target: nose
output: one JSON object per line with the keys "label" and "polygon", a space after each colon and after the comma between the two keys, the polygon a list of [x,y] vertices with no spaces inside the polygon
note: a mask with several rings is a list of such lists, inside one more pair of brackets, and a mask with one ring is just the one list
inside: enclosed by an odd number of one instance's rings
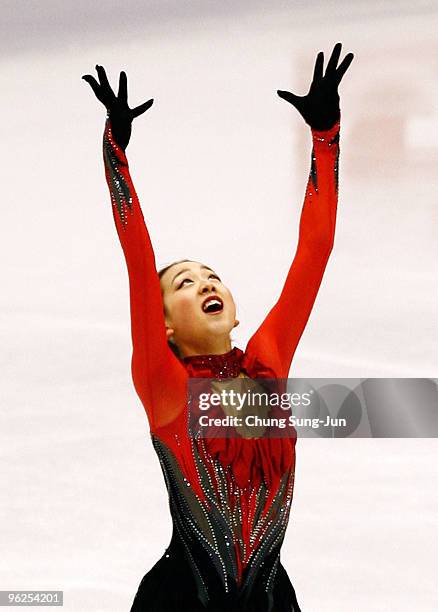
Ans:
{"label": "nose", "polygon": [[201,280],[199,291],[202,295],[203,294],[211,292],[215,292],[216,290],[213,283],[212,283],[210,279],[202,281]]}

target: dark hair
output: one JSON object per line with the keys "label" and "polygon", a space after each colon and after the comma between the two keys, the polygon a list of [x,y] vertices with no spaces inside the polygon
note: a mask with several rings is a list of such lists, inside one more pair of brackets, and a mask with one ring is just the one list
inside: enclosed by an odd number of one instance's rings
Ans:
{"label": "dark hair", "polygon": [[[160,280],[160,282],[163,276],[169,269],[175,265],[180,263],[193,261],[189,259],[180,259],[182,260],[175,261],[159,269],[157,273]],[[178,359],[182,359],[182,356],[177,345],[176,346],[175,342],[169,339],[168,344],[169,347]],[[164,307],[164,302],[163,305]]]}
{"label": "dark hair", "polygon": [[187,259],[180,259],[182,260],[175,261],[161,268],[157,273],[160,280],[163,276],[169,269],[175,265],[180,263],[192,261],[193,260]]}

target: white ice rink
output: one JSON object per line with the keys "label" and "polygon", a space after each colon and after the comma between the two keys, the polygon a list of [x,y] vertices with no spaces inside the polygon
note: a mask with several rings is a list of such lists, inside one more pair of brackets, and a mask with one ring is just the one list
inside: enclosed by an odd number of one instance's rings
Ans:
{"label": "white ice rink", "polygon": [[[241,349],[277,297],[295,250],[299,217],[310,165],[310,131],[293,108],[275,94],[278,88],[306,94],[318,50],[329,53],[337,40],[356,56],[341,85],[342,118],[339,210],[335,247],[312,315],[295,356],[291,377],[436,377],[438,360],[438,171],[438,3],[375,0],[357,2],[209,0],[43,1],[2,0],[0,50],[1,183],[0,402],[0,589],[63,590],[66,612],[128,612],[141,577],[161,556],[170,539],[171,527],[164,481],[150,441],[146,416],[130,381],[130,333],[127,273],[113,222],[101,158],[104,111],[80,77],[102,63],[114,84],[119,69],[127,70],[132,104],[154,97],[155,105],[135,125],[127,156],[160,265],[186,256],[217,268],[237,299],[240,323],[234,340]],[[304,612],[434,612],[438,605],[436,566],[438,551],[438,440],[379,439],[311,440],[298,441],[295,495],[282,558]]]}

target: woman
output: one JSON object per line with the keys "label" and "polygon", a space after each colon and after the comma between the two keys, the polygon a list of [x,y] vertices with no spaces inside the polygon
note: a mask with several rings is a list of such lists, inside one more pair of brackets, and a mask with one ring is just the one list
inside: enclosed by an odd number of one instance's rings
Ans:
{"label": "woman", "polygon": [[278,95],[295,106],[312,129],[313,147],[311,170],[301,217],[297,251],[279,299],[248,344],[245,352],[231,346],[230,331],[238,324],[233,297],[214,270],[198,262],[187,260],[177,262],[157,273],[150,239],[130,175],[125,150],[130,138],[132,120],[152,106],[152,99],[131,110],[127,102],[127,80],[124,71],[120,75],[118,95],[114,95],[102,66],[96,66],[99,81],[89,74],[83,77],[109,112],[104,135],[104,161],[116,227],[126,260],[130,284],[131,322],[133,347],[132,370],[134,385],[148,416],[153,444],[160,460],[168,490],[174,531],[167,552],[142,579],[131,611],[195,611],[296,612],[300,610],[292,585],[280,561],[280,549],[287,525],[293,490],[295,454],[295,438],[192,438],[188,433],[187,380],[194,377],[222,379],[242,376],[254,378],[286,378],[296,348],[311,311],[333,245],[337,200],[337,175],[340,107],[337,88],[354,55],[348,54],[338,66],[341,50],[340,42],[334,48],[324,75],[322,51],[316,58],[312,84],[306,97],[279,90]]}

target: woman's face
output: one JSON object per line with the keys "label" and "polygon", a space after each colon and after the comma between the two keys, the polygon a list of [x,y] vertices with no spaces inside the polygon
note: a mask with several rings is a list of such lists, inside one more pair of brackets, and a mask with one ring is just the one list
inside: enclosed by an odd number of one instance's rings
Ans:
{"label": "woman's face", "polygon": [[165,310],[166,325],[169,337],[180,347],[200,347],[229,338],[230,331],[237,325],[236,316],[236,307],[231,293],[221,281],[217,274],[208,267],[200,263],[192,261],[185,261],[172,266],[161,276],[161,285]]}

